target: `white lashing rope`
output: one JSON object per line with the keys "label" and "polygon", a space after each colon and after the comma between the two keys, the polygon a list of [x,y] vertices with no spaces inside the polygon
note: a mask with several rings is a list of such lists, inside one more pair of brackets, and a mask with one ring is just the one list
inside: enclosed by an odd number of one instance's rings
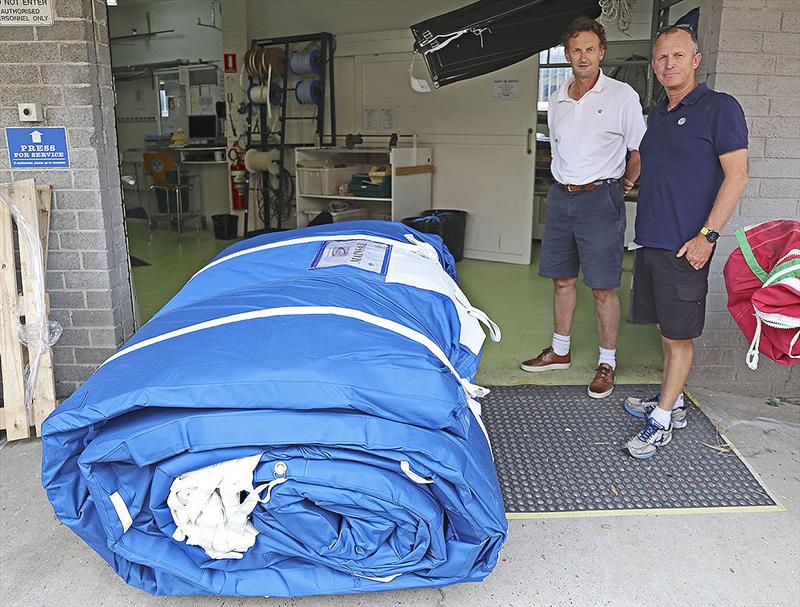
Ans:
{"label": "white lashing rope", "polygon": [[616,24],[617,28],[621,31],[626,33],[630,29],[632,18],[632,5],[637,0],[599,0],[599,4],[602,10],[602,18]]}

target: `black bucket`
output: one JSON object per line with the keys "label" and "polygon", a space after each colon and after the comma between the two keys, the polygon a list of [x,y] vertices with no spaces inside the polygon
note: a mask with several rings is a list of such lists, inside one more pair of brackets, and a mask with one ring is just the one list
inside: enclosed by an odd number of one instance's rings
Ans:
{"label": "black bucket", "polygon": [[437,209],[424,211],[422,217],[405,218],[402,222],[406,225],[424,233],[430,233],[440,235],[456,262],[463,260],[467,212],[462,210]]}
{"label": "black bucket", "polygon": [[221,240],[230,240],[238,238],[238,216],[231,214],[218,214],[212,216],[213,226],[215,238]]}

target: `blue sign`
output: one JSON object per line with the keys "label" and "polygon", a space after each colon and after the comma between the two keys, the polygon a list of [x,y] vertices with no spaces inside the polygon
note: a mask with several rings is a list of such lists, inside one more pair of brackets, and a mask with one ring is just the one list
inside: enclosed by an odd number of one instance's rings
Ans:
{"label": "blue sign", "polygon": [[30,128],[8,127],[5,130],[11,168],[29,169],[66,168],[70,167],[66,131],[65,127],[36,127]]}

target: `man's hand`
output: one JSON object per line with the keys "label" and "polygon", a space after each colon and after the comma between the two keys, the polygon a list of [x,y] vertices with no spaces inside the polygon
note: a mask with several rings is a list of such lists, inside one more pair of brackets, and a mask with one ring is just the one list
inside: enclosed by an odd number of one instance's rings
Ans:
{"label": "man's hand", "polygon": [[708,261],[713,251],[714,245],[705,238],[705,236],[699,234],[685,243],[678,252],[676,257],[686,256],[687,261],[697,270],[702,269]]}
{"label": "man's hand", "polygon": [[628,179],[623,177],[622,181],[624,194],[625,194],[629,193],[634,186],[634,182],[633,182]]}

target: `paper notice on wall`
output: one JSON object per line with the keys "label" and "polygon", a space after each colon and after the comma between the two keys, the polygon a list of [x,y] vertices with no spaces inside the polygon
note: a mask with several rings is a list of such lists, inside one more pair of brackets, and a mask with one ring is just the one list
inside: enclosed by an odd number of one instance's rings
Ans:
{"label": "paper notice on wall", "polygon": [[191,86],[189,92],[189,115],[197,115],[202,113],[200,110],[200,92],[198,86]]}
{"label": "paper notice on wall", "polygon": [[52,10],[53,0],[0,0],[0,26],[53,26],[53,15]]}
{"label": "paper notice on wall", "polygon": [[213,97],[209,96],[201,96],[199,99],[199,114],[204,115],[209,115],[215,113],[215,101]]}
{"label": "paper notice on wall", "polygon": [[368,106],[364,108],[363,119],[363,131],[369,133],[376,133],[393,132],[397,131],[397,120],[398,108],[395,106]]}
{"label": "paper notice on wall", "polygon": [[517,101],[521,99],[520,90],[520,80],[501,79],[503,80],[494,80],[492,85],[493,97],[498,100],[505,101]]}
{"label": "paper notice on wall", "polygon": [[363,120],[363,128],[365,132],[371,133],[379,131],[380,123],[380,108],[372,106],[364,107]]}
{"label": "paper notice on wall", "polygon": [[397,130],[397,107],[380,107],[381,121],[381,129],[385,131],[394,132]]}

